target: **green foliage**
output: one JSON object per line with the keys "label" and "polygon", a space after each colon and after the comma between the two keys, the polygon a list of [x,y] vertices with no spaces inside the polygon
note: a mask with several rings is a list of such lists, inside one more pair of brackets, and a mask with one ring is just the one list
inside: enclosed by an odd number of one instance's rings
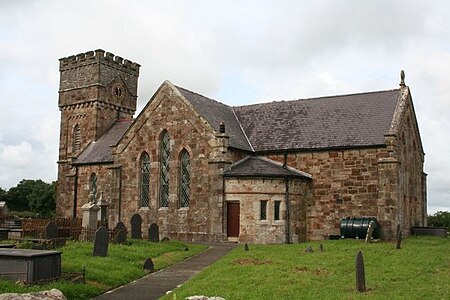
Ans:
{"label": "green foliage", "polygon": [[[54,216],[56,204],[55,205],[56,191],[56,182],[48,183],[41,180],[30,180],[22,179],[17,186],[10,189],[5,193],[4,197],[10,210],[17,211],[31,211],[38,214],[42,217],[50,217]],[[2,192],[0,190],[0,198]]]}
{"label": "green foliage", "polygon": [[[220,260],[162,299],[174,299],[173,294],[178,299],[184,299],[191,295],[220,296],[228,300],[237,299],[402,299],[449,299],[450,293],[450,239],[420,236],[405,239],[400,250],[395,250],[395,244],[390,242],[378,242],[369,244],[356,240],[344,240],[315,242],[286,245],[250,245],[250,251],[245,251],[241,244]],[[359,293],[355,291],[355,266],[356,254],[362,249],[365,268],[367,292]],[[304,253],[309,244],[314,249],[314,253]],[[324,246],[324,252],[317,251],[321,242]]]}
{"label": "green foliage", "polygon": [[0,187],[0,201],[6,201],[6,199],[7,191]]}
{"label": "green foliage", "polygon": [[190,244],[189,251],[184,251],[185,243],[171,241],[166,243],[152,243],[142,240],[131,240],[130,245],[109,244],[108,257],[92,257],[92,243],[68,241],[66,246],[61,248],[62,254],[62,271],[65,273],[81,273],[85,267],[86,275],[86,284],[75,283],[67,281],[61,280],[42,285],[21,285],[5,279],[0,279],[0,293],[18,292],[22,293],[36,291],[48,290],[54,288],[61,290],[68,299],[90,299],[108,290],[130,282],[146,275],[142,268],[144,261],[147,257],[151,257],[155,265],[155,269],[160,269],[198,253],[205,249],[207,246]]}
{"label": "green foliage", "polygon": [[428,216],[428,226],[437,227],[446,227],[450,229],[450,212],[446,211],[440,211],[434,214],[435,215]]}

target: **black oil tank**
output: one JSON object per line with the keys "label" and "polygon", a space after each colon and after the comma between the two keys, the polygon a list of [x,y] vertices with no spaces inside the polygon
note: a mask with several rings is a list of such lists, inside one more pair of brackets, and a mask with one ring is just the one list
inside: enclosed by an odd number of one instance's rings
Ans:
{"label": "black oil tank", "polygon": [[374,229],[372,235],[373,238],[376,239],[380,238],[380,227],[375,217],[348,217],[341,220],[340,231],[341,236],[345,238],[354,238],[365,239],[370,222],[374,222]]}

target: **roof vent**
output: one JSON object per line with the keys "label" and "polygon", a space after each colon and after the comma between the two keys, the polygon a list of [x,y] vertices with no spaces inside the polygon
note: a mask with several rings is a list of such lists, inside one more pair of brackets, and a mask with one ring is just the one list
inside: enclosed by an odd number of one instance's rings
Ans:
{"label": "roof vent", "polygon": [[225,133],[225,123],[222,121],[219,126],[219,132],[221,133]]}

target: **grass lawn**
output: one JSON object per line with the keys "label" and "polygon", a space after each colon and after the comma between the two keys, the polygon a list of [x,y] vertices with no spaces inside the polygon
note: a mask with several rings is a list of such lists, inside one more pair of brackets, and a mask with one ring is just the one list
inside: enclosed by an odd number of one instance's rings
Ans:
{"label": "grass lawn", "polygon": [[80,284],[63,281],[58,281],[43,285],[27,285],[17,284],[8,280],[0,279],[0,293],[21,293],[35,291],[47,290],[53,288],[60,289],[68,299],[88,299],[113,288],[130,282],[147,274],[142,269],[144,261],[147,257],[151,257],[155,265],[155,269],[160,269],[200,252],[207,246],[190,244],[188,245],[189,251],[184,251],[185,243],[172,241],[163,243],[153,243],[142,240],[129,240],[131,245],[120,245],[110,243],[107,257],[92,257],[92,251],[93,247],[92,243],[84,242],[73,242],[69,241],[65,247],[61,248],[62,272],[82,272],[84,266],[86,269],[86,284]]}
{"label": "grass lawn", "polygon": [[[214,264],[163,299],[183,299],[188,296],[195,295],[219,296],[229,299],[361,299],[450,299],[450,239],[431,237],[409,237],[403,241],[401,250],[395,250],[395,243],[381,242],[366,244],[360,240],[343,240],[305,243],[288,245],[249,245],[250,251],[244,251],[244,247],[240,245]],[[358,249],[362,251],[365,265],[366,283],[368,291],[364,293],[355,292],[355,262]],[[305,248],[310,245],[314,248],[314,253],[304,253]],[[325,247],[323,252],[318,251],[320,243]]]}

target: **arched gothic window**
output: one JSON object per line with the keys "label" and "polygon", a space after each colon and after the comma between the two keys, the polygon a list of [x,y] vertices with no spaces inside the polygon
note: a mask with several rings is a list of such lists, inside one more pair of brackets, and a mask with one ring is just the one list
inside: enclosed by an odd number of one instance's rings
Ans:
{"label": "arched gothic window", "polygon": [[81,146],[81,134],[80,127],[77,123],[73,129],[73,151],[71,152],[75,153],[79,151]]}
{"label": "arched gothic window", "polygon": [[188,151],[185,149],[183,149],[180,155],[180,171],[179,194],[179,206],[182,207],[189,207],[190,175],[190,160]]}
{"label": "arched gothic window", "polygon": [[161,135],[160,144],[160,198],[159,203],[160,207],[168,207],[169,199],[169,167],[170,145],[170,138],[168,132],[164,131]]}
{"label": "arched gothic window", "polygon": [[145,152],[144,152],[141,157],[140,166],[140,207],[148,207],[149,205],[150,180],[150,160],[149,155]]}
{"label": "arched gothic window", "polygon": [[90,197],[92,193],[94,199],[92,200],[96,200],[97,198],[97,177],[95,173],[92,173],[89,180],[89,185]]}

